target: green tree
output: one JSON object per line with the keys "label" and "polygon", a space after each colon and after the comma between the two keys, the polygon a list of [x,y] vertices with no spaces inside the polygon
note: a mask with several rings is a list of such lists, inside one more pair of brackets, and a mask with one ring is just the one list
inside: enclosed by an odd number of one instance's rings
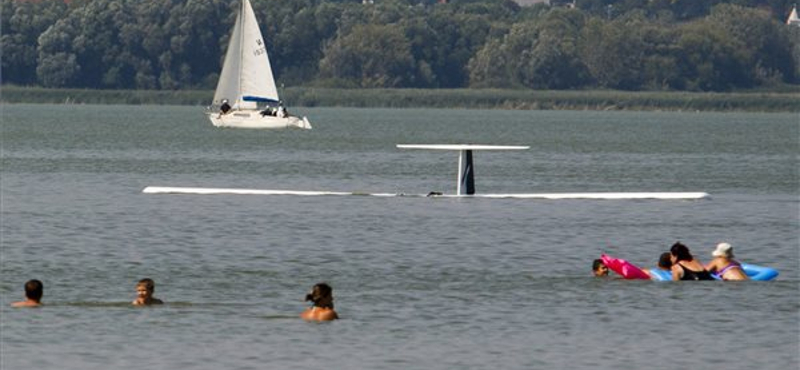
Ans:
{"label": "green tree", "polygon": [[[74,23],[74,19],[67,18],[58,21],[52,26],[42,33],[38,40],[38,62],[36,70],[36,75],[39,82],[45,87],[68,87],[73,86],[72,83],[78,81],[81,68],[76,55],[73,51],[72,43],[78,33]],[[69,65],[63,68],[60,65]]]}
{"label": "green tree", "polygon": [[[580,37],[580,30],[584,23],[583,15],[576,10],[555,9],[545,14],[541,20],[525,20],[513,26],[500,45],[490,41],[470,63],[471,85],[476,86],[485,86],[489,84],[500,83],[492,87],[517,86],[539,89],[565,89],[585,86],[591,83],[590,75],[578,52],[578,44]],[[505,82],[497,73],[506,74]],[[498,70],[493,72],[488,70],[493,68]]]}
{"label": "green tree", "polygon": [[500,88],[507,88],[513,86],[513,82],[510,76],[515,64],[508,58],[512,56],[506,50],[506,46],[503,39],[495,38],[488,41],[476,54],[468,63],[470,86],[476,88],[487,88],[491,87]]}
{"label": "green tree", "polygon": [[523,85],[530,88],[559,89],[567,89],[585,86],[591,83],[590,77],[585,65],[580,59],[577,48],[579,32],[584,20],[581,12],[556,10],[548,14],[545,20],[540,26],[532,44],[531,48],[522,50],[522,56],[517,76]]}
{"label": "green tree", "polygon": [[2,50],[2,77],[3,83],[31,84],[36,82],[36,72],[38,60],[37,40],[41,34],[67,13],[66,3],[59,1],[44,1],[40,2],[3,0],[0,11],[0,50]]}
{"label": "green tree", "polygon": [[[223,53],[220,49],[220,35],[225,35],[225,47],[230,28],[234,19],[234,8],[239,4],[216,0],[190,0],[186,1],[173,0],[168,18],[164,24],[165,33],[168,37],[168,44],[158,57],[160,70],[159,81],[163,81],[162,88],[192,88],[201,87],[210,88],[208,75],[218,75]],[[152,6],[157,6],[155,1]]]}
{"label": "green tree", "polygon": [[[800,77],[800,38],[796,29],[783,24],[794,0],[582,0],[577,2],[579,9],[560,9],[541,4],[524,8],[509,0],[452,0],[444,4],[431,0],[382,0],[368,6],[357,0],[251,0],[268,48],[274,74],[279,81],[294,85],[324,81],[331,85],[399,87],[463,87],[467,86],[569,89],[591,86],[618,89],[683,89],[722,91],[730,89],[796,83]],[[34,84],[68,87],[164,89],[211,88],[216,84],[239,0],[101,0],[35,1],[2,0],[0,38],[3,83]]]}
{"label": "green tree", "polygon": [[740,41],[728,36],[720,25],[706,19],[701,21],[696,21],[681,27],[681,35],[678,41],[679,55],[679,66],[681,73],[687,80],[687,89],[705,91],[727,91],[736,85],[738,80],[740,84],[751,84],[744,70],[743,62],[746,57],[744,47]]}
{"label": "green tree", "polygon": [[644,83],[644,62],[648,51],[644,36],[649,26],[649,20],[640,12],[633,12],[608,22],[600,17],[591,18],[582,29],[579,45],[582,60],[599,86],[612,89],[633,90],[640,89]]}
{"label": "green tree", "polygon": [[736,40],[737,51],[731,55],[738,58],[737,64],[741,65],[742,73],[731,77],[736,78],[734,85],[738,87],[748,87],[792,80],[793,70],[793,61],[791,55],[791,42],[786,25],[773,19],[768,11],[752,8],[747,8],[735,5],[723,4],[713,8],[707,20],[719,25],[727,36]]}
{"label": "green tree", "polygon": [[659,24],[646,26],[642,31],[642,38],[645,50],[642,63],[642,88],[646,90],[681,90],[685,88],[686,84],[685,78],[680,74],[679,61],[679,55],[677,45],[677,39],[679,34],[671,25],[665,24]]}
{"label": "green tree", "polygon": [[341,5],[329,3],[315,4],[310,0],[288,2],[279,0],[269,0],[269,1],[253,3],[269,53],[272,68],[277,80],[294,85],[304,83],[317,74],[318,62],[322,57],[323,41],[333,36],[335,31],[336,19],[340,11]]}
{"label": "green tree", "polygon": [[501,11],[471,13],[467,11],[487,10],[481,7],[467,6],[463,9],[454,7],[438,6],[423,18],[427,26],[426,33],[422,35],[411,35],[412,45],[418,62],[423,62],[430,67],[431,72],[434,77],[433,87],[466,87],[469,83],[468,63],[484,45],[489,36],[494,32],[504,33],[508,30],[496,31],[503,26],[497,24],[501,19],[495,20],[494,15],[511,16]]}
{"label": "green tree", "polygon": [[360,87],[403,87],[412,77],[409,72],[414,70],[414,61],[411,55],[409,44],[399,27],[392,25],[366,25],[355,27],[350,33],[337,39],[325,49],[325,56],[320,62],[320,73],[322,78],[339,79],[351,82]]}
{"label": "green tree", "polygon": [[62,52],[49,54],[40,60],[37,69],[37,74],[43,86],[48,87],[71,87],[76,80],[81,69],[74,54]]}

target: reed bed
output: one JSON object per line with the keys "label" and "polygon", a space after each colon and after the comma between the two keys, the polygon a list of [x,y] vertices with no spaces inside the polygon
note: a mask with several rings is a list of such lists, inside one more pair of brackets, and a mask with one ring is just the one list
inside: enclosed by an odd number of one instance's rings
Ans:
{"label": "reed bed", "polygon": [[[639,110],[800,112],[800,90],[715,93],[677,92],[635,92],[600,90],[578,91],[495,89],[346,89],[295,87],[280,91],[287,105],[311,107],[416,108],[511,109],[524,110]],[[35,87],[2,86],[0,100],[4,103],[81,104],[175,105],[207,106],[211,101],[214,91],[200,90],[156,91],[142,90],[47,89]]]}

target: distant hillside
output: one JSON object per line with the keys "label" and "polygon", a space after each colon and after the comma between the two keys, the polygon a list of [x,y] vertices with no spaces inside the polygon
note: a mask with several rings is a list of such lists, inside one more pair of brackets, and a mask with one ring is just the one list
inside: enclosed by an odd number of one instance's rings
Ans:
{"label": "distant hillside", "polygon": [[[434,0],[381,0],[367,5],[358,0],[251,0],[263,34],[272,68],[279,85],[325,88],[502,88],[546,90],[603,89],[633,91],[709,91],[722,92],[746,89],[775,89],[800,83],[800,28],[785,25],[794,0],[724,0],[670,1],[576,0],[575,8],[543,5],[519,6],[536,0],[451,0],[445,3]],[[59,88],[163,90],[209,90],[215,87],[235,16],[237,0],[167,1],[111,0],[32,1],[0,0],[2,84]],[[562,4],[572,1],[550,0]]]}

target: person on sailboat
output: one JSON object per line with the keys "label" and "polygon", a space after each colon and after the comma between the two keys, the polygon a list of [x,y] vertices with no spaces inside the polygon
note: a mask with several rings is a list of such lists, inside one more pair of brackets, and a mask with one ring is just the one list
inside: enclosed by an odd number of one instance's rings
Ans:
{"label": "person on sailboat", "polygon": [[220,118],[223,114],[227,114],[231,109],[232,108],[228,102],[228,100],[227,99],[223,99],[220,108],[220,112],[218,118]]}
{"label": "person on sailboat", "polygon": [[276,116],[280,118],[284,118],[288,117],[288,113],[286,109],[284,108],[283,103],[282,101],[279,101],[279,105],[277,109]]}
{"label": "person on sailboat", "polygon": [[267,116],[276,116],[276,109],[272,107],[265,107],[267,108],[260,112],[260,113],[262,117]]}

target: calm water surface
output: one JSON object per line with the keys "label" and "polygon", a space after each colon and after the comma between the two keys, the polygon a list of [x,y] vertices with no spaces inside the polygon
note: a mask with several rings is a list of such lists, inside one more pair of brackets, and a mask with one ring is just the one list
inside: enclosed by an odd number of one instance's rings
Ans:
{"label": "calm water surface", "polygon": [[[155,369],[472,369],[657,368],[792,369],[800,362],[798,157],[800,122],[799,114],[584,112],[355,109],[304,109],[315,128],[310,131],[260,131],[215,129],[196,107],[7,105],[2,107],[2,165],[0,173],[2,266],[2,319],[0,369],[109,369],[140,367]],[[347,197],[148,195],[140,193],[146,185],[416,193],[455,192],[456,153],[396,149],[401,144],[468,143],[532,146],[528,151],[476,153],[477,189],[486,193],[612,191],[706,191],[712,198],[699,201],[660,201],[520,200]],[[773,282],[719,283],[668,283],[589,278],[590,262],[604,252],[650,267],[675,240],[683,240],[704,263],[717,241],[730,241],[742,261],[779,268],[781,275]],[[298,318],[306,291],[319,280],[332,284],[341,321],[309,325]],[[45,308],[9,309],[9,303],[21,298],[24,281],[35,277],[45,282]],[[146,276],[156,280],[156,295],[168,303],[162,307],[132,308],[136,281]]]}

